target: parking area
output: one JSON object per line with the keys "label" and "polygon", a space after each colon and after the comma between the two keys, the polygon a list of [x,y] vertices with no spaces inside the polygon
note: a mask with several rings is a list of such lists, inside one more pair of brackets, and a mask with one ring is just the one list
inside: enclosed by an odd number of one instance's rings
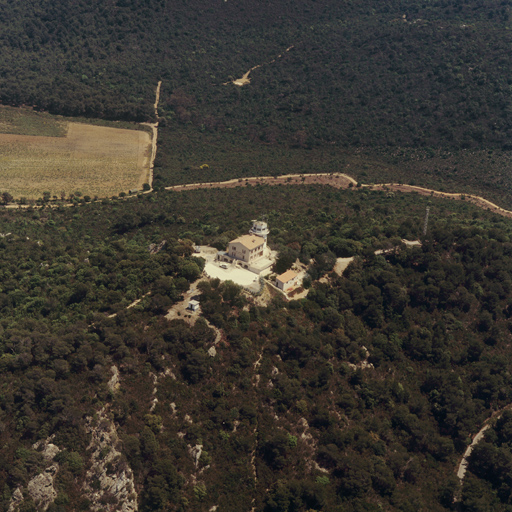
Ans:
{"label": "parking area", "polygon": [[239,285],[250,288],[259,289],[259,276],[252,272],[235,266],[230,264],[225,266],[228,268],[221,268],[219,264],[209,262],[206,263],[204,271],[207,277],[212,278],[217,278],[223,281],[230,280]]}
{"label": "parking area", "polygon": [[204,246],[195,246],[196,252],[191,255],[197,257],[201,257],[208,263],[213,262],[215,259],[218,251],[214,247]]}

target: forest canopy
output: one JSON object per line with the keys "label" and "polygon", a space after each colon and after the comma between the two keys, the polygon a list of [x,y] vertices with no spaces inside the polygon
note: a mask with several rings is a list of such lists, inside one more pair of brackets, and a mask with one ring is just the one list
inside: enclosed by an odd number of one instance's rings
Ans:
{"label": "forest canopy", "polygon": [[[14,105],[27,104],[59,114],[143,121],[152,118],[153,89],[159,79],[165,80],[166,97],[161,116],[172,122],[190,123],[207,130],[231,130],[267,142],[277,141],[301,145],[335,142],[342,145],[388,145],[510,148],[511,68],[509,21],[510,1],[482,2],[475,0],[434,2],[342,2],[323,0],[314,4],[302,0],[252,3],[245,0],[234,2],[193,2],[122,0],[99,3],[64,0],[49,2],[41,0],[27,4],[7,1],[0,6],[0,48],[3,56],[0,72],[1,102]],[[257,65],[262,66],[252,72],[250,86],[240,87],[223,85]]]}
{"label": "forest canopy", "polygon": [[[0,212],[0,511],[37,511],[43,506],[32,490],[39,481],[51,490],[48,512],[119,510],[122,505],[145,511],[302,512],[447,511],[482,512],[511,510],[511,454],[512,226],[509,220],[464,202],[355,187],[246,185],[232,190],[165,191],[170,184],[267,174],[347,171],[360,181],[394,179],[491,191],[509,202],[512,123],[511,0],[303,1],[110,0],[90,3],[83,0],[0,1],[0,102],[68,116],[160,123],[154,187],[150,193],[99,201],[76,197],[72,205],[48,207],[48,197],[38,207]],[[307,296],[290,301],[270,287],[265,297],[251,295],[232,282],[201,278],[205,261],[192,255],[198,243],[221,249],[264,214],[271,228],[269,245],[280,254],[279,271],[298,261],[307,268]],[[470,439],[491,418],[483,443],[472,453],[463,483],[455,473]],[[171,317],[167,313],[195,296],[202,310],[195,316],[184,308]],[[352,258],[342,276],[332,271],[336,258]],[[154,107],[156,83],[163,81],[157,119]],[[239,87],[232,83],[250,70],[250,84]],[[429,228],[423,233],[426,206],[430,208]],[[2,202],[10,202],[9,191],[3,191]],[[403,239],[419,241],[412,248]]]}
{"label": "forest canopy", "polygon": [[[453,474],[470,437],[492,413],[511,403],[509,385],[511,227],[509,221],[460,202],[358,190],[333,190],[323,186],[260,187],[231,190],[198,190],[185,193],[163,192],[131,199],[84,204],[69,208],[0,212],[1,245],[2,274],[1,311],[0,442],[2,506],[6,511],[17,488],[23,488],[49,464],[59,464],[54,483],[58,495],[49,511],[90,510],[90,495],[82,491],[96,457],[89,449],[91,417],[99,414],[104,426],[115,421],[120,455],[107,466],[113,476],[131,467],[140,510],[203,510],[216,506],[235,512],[252,500],[260,511],[371,510],[374,505],[397,512],[415,509],[449,510],[461,486]],[[263,305],[232,283],[209,279],[195,285],[203,261],[192,256],[194,244],[220,244],[245,231],[264,209],[271,228],[270,245],[280,251],[309,263],[313,285],[306,299],[285,301],[277,294]],[[500,486],[507,476],[475,465],[486,449],[494,454],[490,464],[498,464],[507,454],[507,415],[496,426],[499,437],[489,437],[472,459],[461,496],[462,511],[485,510],[474,504],[493,502],[493,510],[505,510],[509,494]],[[165,314],[191,286],[197,286],[204,318],[166,320]],[[431,208],[430,228],[420,247],[406,248],[400,240],[420,238],[425,205]],[[48,463],[34,446],[49,437],[61,451]],[[337,255],[356,257],[342,277],[329,272]],[[120,389],[114,392],[110,386],[113,365],[119,369]],[[225,217],[225,201],[240,212],[240,218]],[[116,496],[101,494],[104,502],[116,507]],[[217,328],[223,341],[214,346]],[[375,249],[393,249],[377,256]],[[100,415],[106,406],[112,418]]]}

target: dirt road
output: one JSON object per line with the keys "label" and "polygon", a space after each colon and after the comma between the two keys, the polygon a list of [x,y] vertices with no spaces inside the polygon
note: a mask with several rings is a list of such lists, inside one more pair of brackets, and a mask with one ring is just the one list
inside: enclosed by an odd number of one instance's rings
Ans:
{"label": "dirt road", "polygon": [[158,121],[158,108],[160,97],[160,93],[162,81],[159,81],[157,85],[154,106],[155,114],[157,121],[154,123],[140,123],[149,126],[150,126],[152,130],[152,144],[151,155],[149,165],[149,172],[147,181],[151,189],[148,192],[152,190],[153,176],[154,168],[154,164],[156,156],[157,145],[158,129],[159,124]]}
{"label": "dirt road", "polygon": [[[486,420],[480,430],[473,438],[471,444],[467,447],[457,468],[457,477],[459,478],[461,487],[460,491],[461,491],[468,465],[470,456],[475,446],[484,439],[485,433],[492,425],[494,421],[500,418],[505,411],[512,408],[512,404],[509,404],[502,409],[496,412]],[[455,495],[454,503],[460,501],[460,492]]]}
{"label": "dirt road", "polygon": [[233,188],[243,186],[263,184],[274,185],[290,185],[317,184],[330,185],[336,188],[348,188],[351,182],[353,187],[358,183],[350,176],[340,173],[325,173],[321,174],[297,174],[283,175],[275,177],[271,176],[242,178],[234,179],[222,182],[216,182],[198,183],[166,187],[167,190],[180,191],[207,188]]}
{"label": "dirt road", "polygon": [[[321,174],[294,174],[274,177],[268,176],[232,179],[224,182],[216,182],[196,183],[166,187],[167,190],[181,191],[208,188],[233,188],[243,186],[263,184],[272,185],[301,185],[314,184],[329,185],[335,188],[345,188],[357,186],[357,180],[343,173],[323,173]],[[460,193],[449,193],[412,185],[388,183],[380,184],[362,184],[357,190],[366,189],[417,193],[421,195],[457,200],[464,200],[484,209],[488,210],[508,218],[512,218],[512,212],[501,207],[482,197],[470,194]]]}
{"label": "dirt road", "polygon": [[388,183],[386,184],[362,185],[362,188],[368,188],[374,190],[392,190],[402,192],[415,192],[421,195],[428,195],[434,197],[440,197],[457,200],[464,200],[484,209],[488,210],[506,217],[512,217],[512,211],[507,210],[486,199],[476,195],[461,193],[448,193],[422,187],[410,185]]}

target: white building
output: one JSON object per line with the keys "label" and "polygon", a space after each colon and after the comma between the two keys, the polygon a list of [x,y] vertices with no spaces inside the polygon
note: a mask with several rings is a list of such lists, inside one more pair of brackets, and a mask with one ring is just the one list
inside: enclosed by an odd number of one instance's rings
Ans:
{"label": "white building", "polygon": [[267,237],[270,231],[266,222],[262,221],[253,220],[253,225],[248,233],[253,234],[264,238],[266,243]]}
{"label": "white building", "polygon": [[251,263],[259,258],[263,257],[266,246],[266,239],[253,235],[243,235],[230,242],[228,248],[228,255],[234,259],[243,261],[247,263]]}
{"label": "white building", "polygon": [[276,286],[283,291],[287,292],[286,291],[294,287],[297,283],[298,274],[291,270],[288,270],[276,278]]}
{"label": "white building", "polygon": [[187,309],[188,309],[195,312],[196,311],[199,309],[200,305],[199,301],[195,300],[190,300]]}
{"label": "white building", "polygon": [[267,246],[267,237],[269,233],[269,229],[267,223],[262,221],[253,221],[253,225],[250,230],[248,235],[243,235],[231,241],[228,246],[227,251],[218,253],[217,258],[219,261],[228,262],[240,266],[258,274],[267,269],[274,263],[270,258],[270,250]]}

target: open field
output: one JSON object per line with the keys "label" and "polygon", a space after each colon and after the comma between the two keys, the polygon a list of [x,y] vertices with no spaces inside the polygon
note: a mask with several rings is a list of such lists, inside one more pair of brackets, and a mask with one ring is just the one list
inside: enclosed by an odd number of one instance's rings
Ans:
{"label": "open field", "polygon": [[106,197],[129,191],[131,189],[142,189],[143,184],[148,181],[149,165],[151,153],[151,136],[147,131],[121,129],[77,123],[66,123],[67,131],[65,136],[41,136],[0,133],[0,191],[6,191],[16,198],[36,199],[42,197],[44,192],[50,192],[51,196],[68,196],[78,191],[84,195]]}

